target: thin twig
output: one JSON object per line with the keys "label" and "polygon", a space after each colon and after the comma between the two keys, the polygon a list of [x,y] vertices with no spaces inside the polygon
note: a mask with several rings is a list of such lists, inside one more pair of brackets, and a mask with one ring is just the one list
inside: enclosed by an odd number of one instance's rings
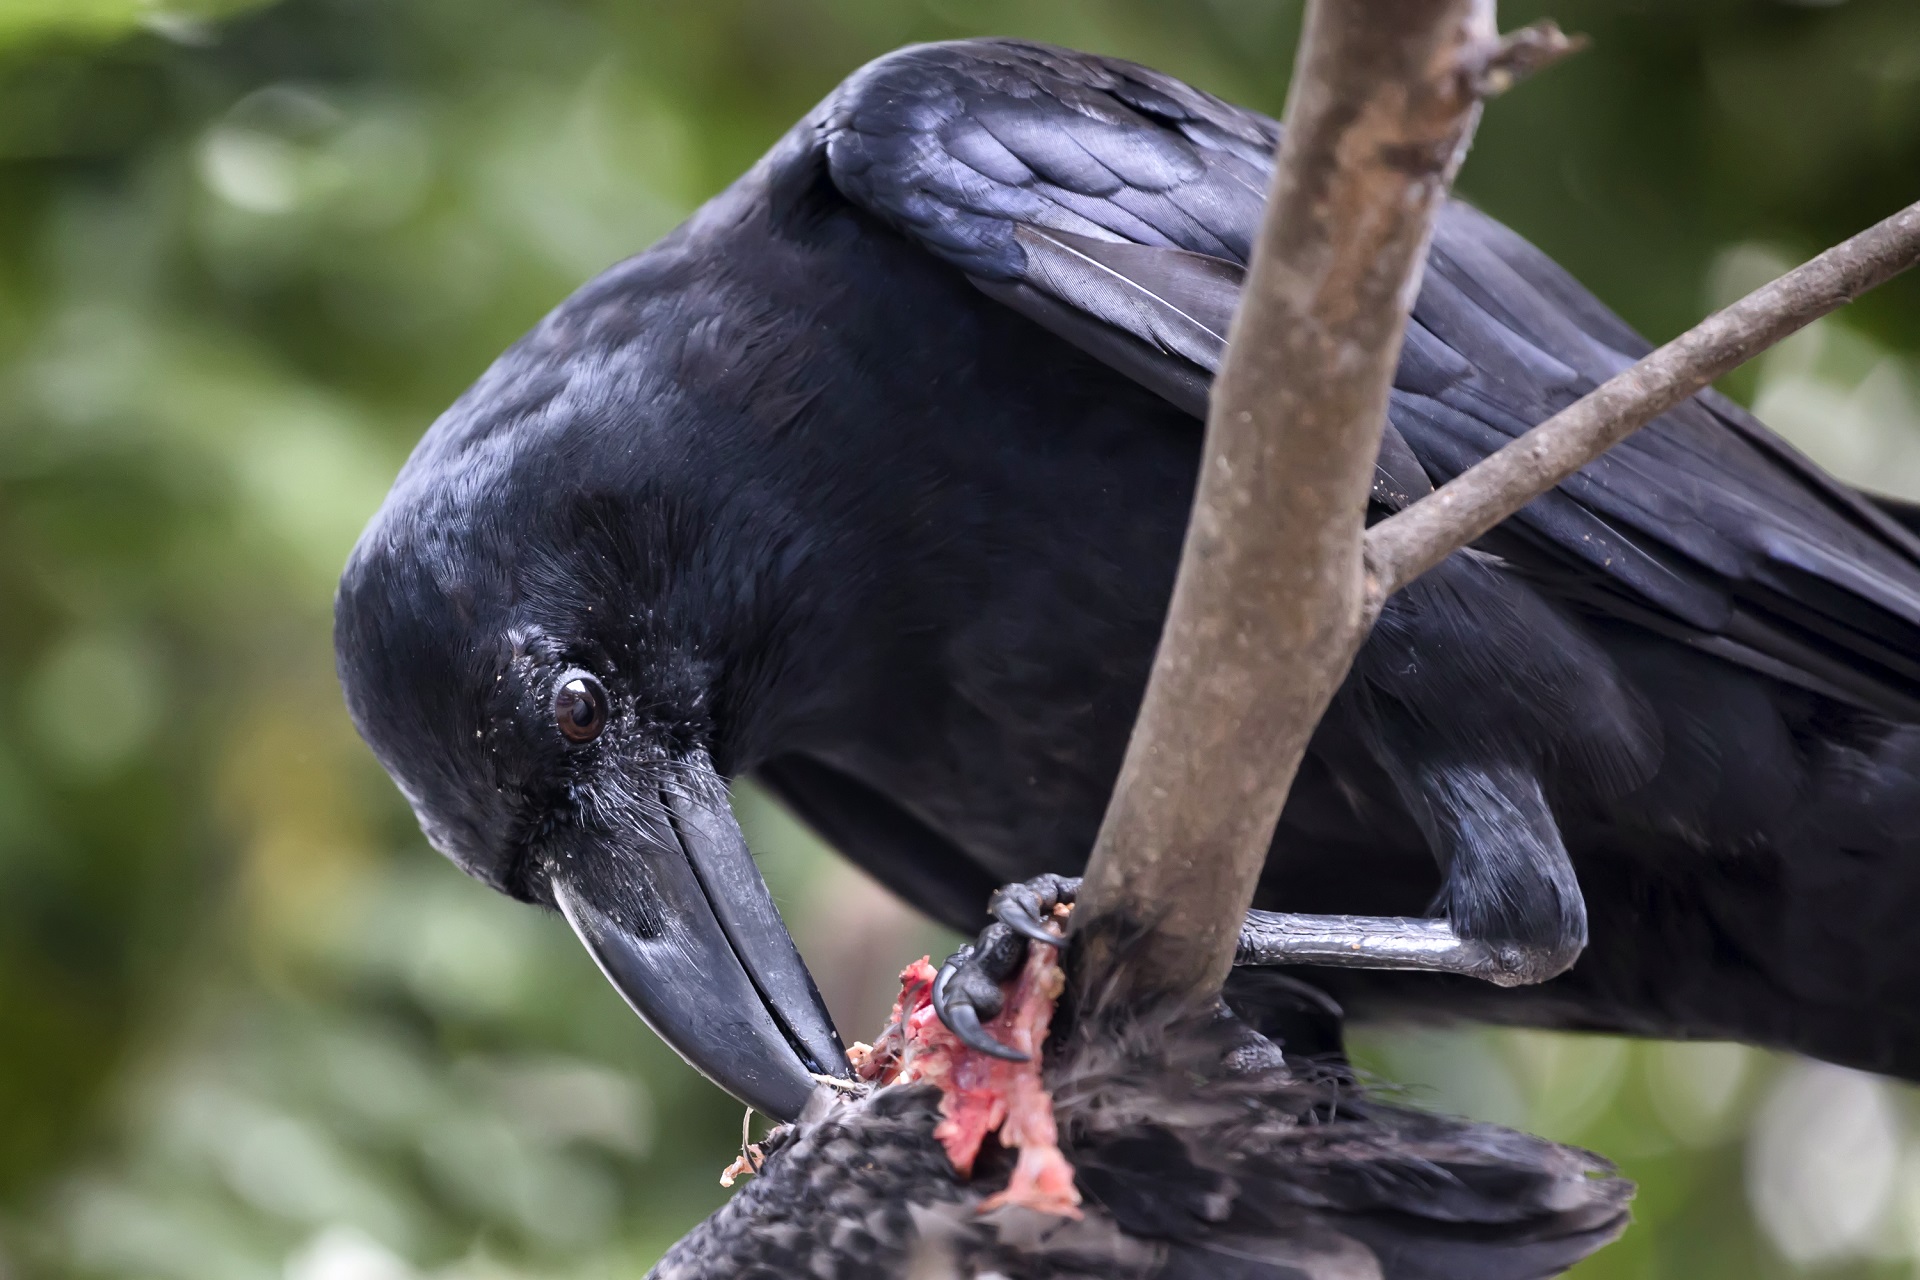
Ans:
{"label": "thin twig", "polygon": [[1755,355],[1863,293],[1920,262],[1920,203],[1916,203],[1751,293],[1655,351],[1404,510],[1372,527],[1365,535],[1368,617],[1376,616],[1387,597],[1566,478],[1647,423]]}
{"label": "thin twig", "polygon": [[1585,48],[1589,41],[1582,35],[1569,36],[1553,21],[1548,18],[1508,33],[1488,49],[1483,60],[1468,68],[1475,92],[1484,99],[1506,92],[1525,79]]}

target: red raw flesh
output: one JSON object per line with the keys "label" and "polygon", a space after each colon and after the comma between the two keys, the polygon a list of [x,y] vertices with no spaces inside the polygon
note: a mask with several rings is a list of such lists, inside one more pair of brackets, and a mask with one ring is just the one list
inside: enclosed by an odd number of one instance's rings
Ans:
{"label": "red raw flesh", "polygon": [[990,1036],[1029,1055],[1027,1062],[1008,1062],[965,1047],[939,1020],[930,1000],[935,970],[925,957],[901,971],[901,992],[888,1027],[871,1049],[857,1045],[853,1059],[861,1078],[880,1084],[925,1081],[940,1088],[942,1120],[935,1132],[959,1173],[969,1176],[985,1138],[997,1130],[1002,1144],[1019,1151],[1009,1186],[982,1202],[981,1212],[1004,1205],[1016,1205],[1059,1216],[1080,1217],[1072,1167],[1059,1149],[1051,1099],[1040,1078],[1040,1051],[1048,1034],[1054,1005],[1065,983],[1055,947],[1031,946],[1026,964],[1007,986],[1004,1011],[985,1025]]}

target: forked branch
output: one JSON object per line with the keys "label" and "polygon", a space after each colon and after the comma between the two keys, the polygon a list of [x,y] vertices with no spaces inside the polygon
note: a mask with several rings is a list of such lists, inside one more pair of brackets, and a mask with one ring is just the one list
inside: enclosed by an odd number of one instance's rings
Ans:
{"label": "forked branch", "polygon": [[[1433,224],[1472,133],[1489,69],[1503,64],[1492,0],[1316,0],[1308,8],[1270,197],[1211,402],[1197,495],[1169,613],[1144,701],[1089,867],[1076,915],[1078,971],[1127,988],[1116,995],[1208,998],[1230,969],[1241,914],[1250,903],[1271,835],[1310,735],[1348,667],[1366,625],[1360,537],[1392,373]],[[1119,938],[1129,939],[1125,968],[1112,964]]]}
{"label": "forked branch", "polygon": [[1905,210],[1715,315],[1369,533],[1363,525],[1368,491],[1401,341],[1433,223],[1476,124],[1481,98],[1575,47],[1547,24],[1497,40],[1491,0],[1313,0],[1308,9],[1273,186],[1211,403],[1198,491],[1161,646],[1075,912],[1078,969],[1121,999],[1212,999],[1222,985],[1284,801],[1312,734],[1386,597],[1675,404],[1792,332],[1920,260],[1920,204]]}

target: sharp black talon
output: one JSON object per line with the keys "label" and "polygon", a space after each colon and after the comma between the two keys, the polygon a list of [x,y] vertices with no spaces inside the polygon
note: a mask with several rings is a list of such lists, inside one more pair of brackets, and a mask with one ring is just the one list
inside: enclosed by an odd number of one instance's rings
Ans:
{"label": "sharp black talon", "polygon": [[1057,948],[1064,940],[1050,931],[1044,926],[1037,896],[1029,891],[1018,895],[1006,891],[996,894],[990,909],[995,918],[1023,937]]}
{"label": "sharp black talon", "polygon": [[989,903],[989,913],[1024,937],[1056,947],[1061,945],[1063,939],[1044,928],[1056,905],[1074,903],[1081,884],[1080,879],[1047,874],[1025,882],[1007,885],[995,893]]}
{"label": "sharp black talon", "polygon": [[986,1033],[982,1023],[998,1015],[1005,1002],[999,983],[1014,975],[1027,958],[1027,942],[1038,942],[1057,948],[1065,941],[1045,926],[1057,905],[1074,902],[1081,884],[1080,879],[1047,874],[999,889],[989,901],[989,913],[997,922],[989,925],[974,942],[958,950],[940,969],[933,983],[932,1002],[939,1020],[960,1040],[974,1050],[1008,1061],[1028,1061],[1030,1056],[1001,1044]]}
{"label": "sharp black talon", "polygon": [[1008,1061],[1028,1061],[1028,1056],[995,1040],[984,1031],[980,1009],[982,1003],[990,1006],[989,1017],[999,1013],[1001,998],[999,989],[975,961],[976,947],[970,944],[959,949],[940,967],[933,984],[931,999],[939,1020],[963,1043],[974,1050]]}
{"label": "sharp black talon", "polygon": [[1002,1044],[987,1034],[974,1007],[970,1003],[956,1002],[943,1011],[936,1005],[936,1011],[941,1013],[943,1022],[960,1041],[976,1051],[1007,1061],[1024,1062],[1029,1060],[1029,1055]]}
{"label": "sharp black talon", "polygon": [[967,944],[948,957],[937,972],[931,992],[931,1001],[941,1021],[952,1029],[947,1010],[948,998],[947,992],[950,982],[962,966],[972,958],[974,948]]}

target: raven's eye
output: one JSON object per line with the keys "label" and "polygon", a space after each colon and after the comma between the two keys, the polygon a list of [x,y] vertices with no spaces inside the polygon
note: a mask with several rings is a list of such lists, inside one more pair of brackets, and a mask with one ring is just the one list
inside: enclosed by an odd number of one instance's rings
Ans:
{"label": "raven's eye", "polygon": [[563,680],[554,696],[553,709],[556,722],[563,736],[574,743],[585,743],[599,736],[606,724],[606,696],[602,685],[593,677],[584,673],[573,673]]}

